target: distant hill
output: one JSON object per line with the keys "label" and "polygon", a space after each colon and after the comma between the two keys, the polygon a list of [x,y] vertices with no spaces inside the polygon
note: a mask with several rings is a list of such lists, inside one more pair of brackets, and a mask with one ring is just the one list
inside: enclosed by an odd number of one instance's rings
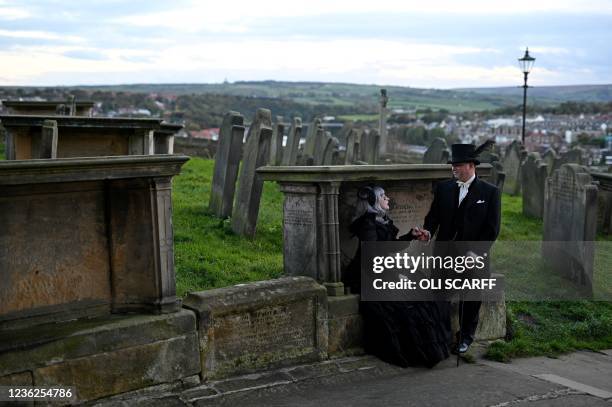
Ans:
{"label": "distant hill", "polygon": [[[605,85],[585,85],[530,87],[528,90],[528,98],[535,103],[544,104],[558,103],[567,101],[590,102],[608,102],[612,101],[612,83]],[[507,99],[511,98],[518,100],[522,97],[523,91],[522,87],[495,87],[491,88],[472,88],[454,89],[460,92],[466,92],[478,95],[487,96],[495,96]]]}

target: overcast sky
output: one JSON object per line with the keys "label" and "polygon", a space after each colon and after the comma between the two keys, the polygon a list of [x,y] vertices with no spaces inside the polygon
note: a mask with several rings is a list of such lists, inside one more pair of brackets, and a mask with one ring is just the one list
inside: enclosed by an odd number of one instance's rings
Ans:
{"label": "overcast sky", "polygon": [[147,83],[206,83],[243,80],[323,81],[439,88],[501,86],[517,86],[523,82],[517,61],[527,45],[536,62],[529,81],[532,85],[612,84],[612,0],[366,0],[268,0],[162,1],[146,0],[26,1],[0,0],[0,85],[57,85]]}

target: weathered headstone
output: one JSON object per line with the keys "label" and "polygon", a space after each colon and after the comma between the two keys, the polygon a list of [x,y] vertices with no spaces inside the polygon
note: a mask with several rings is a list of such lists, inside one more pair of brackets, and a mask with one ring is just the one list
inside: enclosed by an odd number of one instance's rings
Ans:
{"label": "weathered headstone", "polygon": [[316,146],[316,150],[314,152],[312,165],[324,165],[326,151],[330,148],[332,142],[331,133],[320,128],[319,131],[322,134],[319,141]]}
{"label": "weathered headstone", "polygon": [[544,232],[542,250],[543,259],[551,266],[554,271],[580,286],[586,293],[592,293],[594,250],[594,243],[596,236],[597,214],[597,201],[598,189],[585,167],[574,164],[565,164],[547,180],[545,192],[544,225]]}
{"label": "weathered headstone", "polygon": [[316,152],[321,150],[321,143],[323,142],[324,132],[322,126],[321,118],[315,118],[312,123],[309,124],[306,138],[302,153],[302,165],[313,165],[314,160]]}
{"label": "weathered headstone", "polygon": [[201,364],[202,368],[201,375],[206,379],[223,377],[293,364],[318,361],[327,357],[328,336],[327,315],[327,300],[325,289],[310,278],[302,277],[289,277],[193,293],[185,299],[184,306],[195,311],[199,322]]}
{"label": "weathered headstone", "polygon": [[243,116],[236,112],[230,111],[225,115],[221,126],[215,160],[215,164],[212,182],[209,206],[209,210],[215,215],[219,217],[224,218],[231,216],[234,197],[236,180],[239,168],[242,144],[245,129]]}
{"label": "weathered headstone", "polygon": [[267,109],[258,109],[252,122],[249,130],[243,154],[243,160],[240,172],[237,197],[232,214],[232,230],[237,234],[251,237],[255,235],[256,226],[263,184],[263,180],[256,171],[257,167],[265,166],[268,160],[270,139],[272,135],[271,120],[271,112]]}
{"label": "weathered headstone", "polygon": [[547,172],[548,176],[550,176],[556,168],[559,157],[555,150],[551,149],[553,148],[549,148],[543,153],[542,157],[542,161],[547,165]]}
{"label": "weathered headstone", "polygon": [[377,131],[373,130],[368,131],[363,131],[361,134],[361,139],[359,144],[360,160],[372,165],[377,163],[378,158],[380,137]]}
{"label": "weathered headstone", "polygon": [[528,154],[527,158],[523,163],[521,169],[522,196],[523,214],[527,216],[538,218],[542,218],[544,205],[544,192],[547,175],[547,165],[541,161],[538,153],[533,152]]}
{"label": "weathered headstone", "polygon": [[282,122],[282,117],[277,116],[277,121],[274,127],[273,136],[272,134],[270,145],[270,156],[269,165],[280,165],[283,151],[283,147],[282,145],[284,133],[284,125]]}
{"label": "weathered headstone", "polygon": [[58,130],[56,121],[50,120],[45,120],[42,126],[42,130],[40,139],[33,138],[32,143],[33,157],[44,159],[51,158],[57,158]]}
{"label": "weathered headstone", "polygon": [[575,147],[560,155],[556,161],[554,166],[553,171],[555,171],[565,164],[573,164],[584,165],[585,163],[584,157],[585,157],[585,150],[579,147]]}
{"label": "weathered headstone", "polygon": [[297,117],[293,119],[293,122],[291,128],[287,137],[286,147],[283,149],[282,166],[291,166],[297,164],[297,158],[299,143],[301,135],[302,127],[302,123],[301,118]]}
{"label": "weathered headstone", "polygon": [[498,161],[493,161],[491,164],[492,168],[491,173],[491,183],[495,184],[502,192],[503,190],[506,175],[502,164]]}
{"label": "weathered headstone", "polygon": [[346,145],[344,163],[345,165],[349,165],[353,163],[355,155],[355,149],[358,144],[356,144],[357,132],[353,129],[351,129],[347,136],[346,141]]}
{"label": "weathered headstone", "polygon": [[520,172],[521,164],[525,157],[526,153],[522,145],[519,141],[513,141],[508,147],[504,156],[503,165],[506,175],[504,183],[504,192],[515,196],[520,194],[521,184]]}
{"label": "weathered headstone", "polygon": [[323,158],[322,165],[334,165],[334,157],[338,154],[338,150],[339,142],[337,138],[333,137],[329,137],[326,148],[323,154]]}
{"label": "weathered headstone", "polygon": [[442,138],[436,137],[431,144],[425,153],[423,157],[423,164],[447,164],[450,156],[450,154],[446,140]]}

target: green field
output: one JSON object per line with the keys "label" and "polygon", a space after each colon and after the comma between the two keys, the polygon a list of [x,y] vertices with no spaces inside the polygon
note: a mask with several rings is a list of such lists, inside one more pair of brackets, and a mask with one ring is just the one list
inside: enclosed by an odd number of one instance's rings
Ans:
{"label": "green field", "polygon": [[[282,195],[275,183],[265,183],[256,237],[252,239],[241,238],[231,232],[229,220],[221,220],[207,213],[211,179],[214,161],[193,158],[184,167],[181,175],[175,177],[173,192],[176,272],[178,295],[183,296],[189,292],[278,277],[282,274]],[[508,306],[508,340],[495,342],[489,348],[486,356],[492,359],[506,361],[516,357],[536,355],[552,356],[578,349],[597,349],[612,348],[612,303],[602,301],[550,301],[530,302],[509,301]],[[541,241],[542,221],[525,218],[521,213],[521,202],[519,198],[503,195],[501,241]],[[500,257],[502,261],[513,264],[515,271],[505,277],[518,285],[544,284],[545,280],[538,280],[537,269],[532,269],[534,262],[529,260],[521,264],[520,258],[531,258],[525,253],[508,253]],[[596,285],[609,288],[612,270],[595,273]]]}

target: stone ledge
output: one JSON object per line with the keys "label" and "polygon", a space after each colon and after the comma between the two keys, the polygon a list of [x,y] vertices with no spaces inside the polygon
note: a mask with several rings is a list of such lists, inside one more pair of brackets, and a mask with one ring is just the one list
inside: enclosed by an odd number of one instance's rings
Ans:
{"label": "stone ledge", "polygon": [[33,369],[37,367],[104,352],[110,352],[185,335],[196,331],[195,315],[191,311],[182,310],[176,313],[159,315],[132,315],[128,316],[112,315],[110,317],[80,320],[61,323],[55,323],[23,329],[1,331],[2,341],[0,345],[0,376]]}

